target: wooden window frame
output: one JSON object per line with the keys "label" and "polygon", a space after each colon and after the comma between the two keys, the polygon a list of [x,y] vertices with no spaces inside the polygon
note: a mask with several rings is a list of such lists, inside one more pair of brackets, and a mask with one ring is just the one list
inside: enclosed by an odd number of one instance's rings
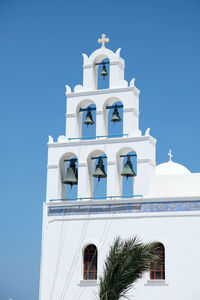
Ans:
{"label": "wooden window frame", "polygon": [[159,256],[160,260],[154,263],[153,262],[150,268],[150,280],[165,280],[165,250],[164,245],[160,243],[156,252],[156,254]]}
{"label": "wooden window frame", "polygon": [[98,255],[97,248],[94,244],[90,244],[85,248],[83,258],[83,280],[97,280],[97,257]]}

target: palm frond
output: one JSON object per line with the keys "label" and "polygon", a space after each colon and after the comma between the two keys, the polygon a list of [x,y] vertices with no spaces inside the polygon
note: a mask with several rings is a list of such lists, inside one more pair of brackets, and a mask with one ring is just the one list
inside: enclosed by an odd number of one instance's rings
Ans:
{"label": "palm frond", "polygon": [[155,262],[159,257],[155,254],[159,243],[142,243],[139,238],[135,237],[124,241],[117,237],[114,242],[110,249],[108,256],[106,258],[102,276],[100,277],[100,281],[99,300],[118,300],[121,298],[126,298],[126,294],[137,280],[143,276],[143,273],[149,269],[152,262]]}

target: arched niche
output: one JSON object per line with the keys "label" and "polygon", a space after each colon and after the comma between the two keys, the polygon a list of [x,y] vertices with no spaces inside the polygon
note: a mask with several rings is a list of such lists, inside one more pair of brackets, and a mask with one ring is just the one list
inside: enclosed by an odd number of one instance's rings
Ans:
{"label": "arched niche", "polygon": [[120,149],[118,153],[117,154],[116,161],[117,159],[117,167],[118,181],[118,185],[120,189],[120,193],[123,197],[130,196],[134,195],[134,189],[135,177],[126,177],[121,175],[128,158],[128,155],[130,155],[130,159],[133,167],[133,170],[137,177],[137,155],[133,148],[127,147],[123,147],[125,148]]}
{"label": "arched niche", "polygon": [[[119,135],[123,135],[123,106],[123,100],[120,99],[116,97],[112,97],[108,99],[107,99],[104,104],[103,107],[104,121],[105,123],[106,135],[111,136]],[[119,122],[111,122],[111,119],[114,111],[114,107],[115,105],[120,106],[122,106],[122,107],[117,107],[121,121]],[[113,107],[113,108],[109,108],[109,107]]]}
{"label": "arched niche", "polygon": [[66,199],[68,200],[77,199],[78,191],[78,184],[71,187],[69,184],[64,184],[63,181],[66,175],[68,169],[70,165],[70,160],[75,159],[75,164],[78,172],[78,159],[75,153],[69,152],[67,153],[66,153],[61,157],[59,162],[60,176],[59,184],[60,186],[59,188],[61,196],[61,199]]}
{"label": "arched niche", "polygon": [[[79,136],[80,137],[85,138],[90,137],[94,137],[95,139],[96,133],[96,107],[95,102],[90,99],[86,99],[88,100],[84,100],[81,102],[79,104],[76,111],[78,124]],[[84,121],[86,117],[87,113],[89,109],[91,110],[91,112],[94,123],[93,125],[88,125],[88,126],[84,124]],[[88,110],[86,110],[87,108]]]}
{"label": "arched niche", "polygon": [[[100,197],[106,197],[107,195],[107,178],[103,178],[98,181],[98,179],[93,177],[93,175],[96,169],[96,165],[98,164],[98,158],[96,157],[102,156],[106,157],[104,159],[103,157],[103,162],[105,169],[106,175],[107,173],[107,157],[104,151],[100,150],[97,149],[97,150],[92,151],[89,155],[87,159],[88,166],[89,180],[90,192],[90,196],[91,198]],[[93,159],[95,156],[96,158],[97,159]]]}

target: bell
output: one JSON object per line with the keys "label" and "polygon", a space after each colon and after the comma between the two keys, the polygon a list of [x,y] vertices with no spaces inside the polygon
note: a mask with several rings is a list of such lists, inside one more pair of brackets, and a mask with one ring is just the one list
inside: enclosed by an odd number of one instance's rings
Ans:
{"label": "bell", "polygon": [[99,179],[98,180],[99,182],[100,178],[106,178],[107,176],[106,171],[105,173],[105,168],[104,166],[102,157],[99,157],[98,162],[96,166],[95,172],[94,172],[92,176]]}
{"label": "bell", "polygon": [[121,120],[121,119],[119,115],[118,108],[117,110],[117,106],[116,104],[113,112],[112,117],[110,121],[115,123],[116,122],[120,122]]}
{"label": "bell", "polygon": [[68,184],[72,187],[73,185],[77,185],[78,181],[78,171],[76,167],[75,161],[73,158],[70,162],[70,165],[67,170],[66,175],[63,181],[64,184]]}
{"label": "bell", "polygon": [[103,64],[102,70],[101,73],[101,77],[102,75],[104,80],[106,75],[107,76],[108,75],[105,64]]}
{"label": "bell", "polygon": [[89,125],[93,125],[94,123],[91,111],[92,110],[88,109],[84,122],[84,124],[88,126]]}
{"label": "bell", "polygon": [[127,160],[124,166],[123,170],[121,174],[121,176],[126,176],[128,180],[128,177],[132,177],[136,176],[135,172],[134,172],[132,163],[131,162],[129,154],[127,157]]}

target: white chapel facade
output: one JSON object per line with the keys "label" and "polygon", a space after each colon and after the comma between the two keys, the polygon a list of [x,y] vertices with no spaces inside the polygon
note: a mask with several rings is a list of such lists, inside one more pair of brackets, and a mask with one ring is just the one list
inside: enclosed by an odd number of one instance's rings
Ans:
{"label": "white chapel facade", "polygon": [[[120,55],[120,48],[115,53],[105,46],[110,40],[103,34],[98,43],[102,45],[89,56],[83,53],[83,84],[75,86],[74,90],[66,86],[67,103],[66,108],[66,134],[60,136],[56,142],[50,135],[48,145],[47,186],[46,199],[43,208],[42,246],[39,300],[82,300],[97,299],[99,284],[99,277],[103,269],[104,260],[115,237],[128,238],[134,236],[140,237],[143,242],[156,241],[160,243],[160,254],[163,262],[159,268],[155,266],[140,279],[130,291],[128,295],[130,299],[139,300],[172,300],[195,300],[200,298],[200,278],[199,274],[200,264],[200,189],[200,173],[192,173],[185,167],[173,161],[171,151],[169,153],[169,161],[156,166],[156,139],[151,136],[148,128],[143,135],[139,127],[139,97],[140,91],[136,88],[134,77],[129,83],[124,79],[125,61]],[[118,135],[109,133],[109,111],[112,111],[112,121],[114,125],[118,122],[123,122],[122,131]],[[98,89],[98,75],[101,68],[103,77],[108,74],[109,87],[105,89]],[[95,195],[95,186],[106,179],[106,195],[99,197]],[[83,130],[84,123],[89,127],[95,125],[95,134],[91,137],[84,136]],[[124,178],[132,181],[132,186],[129,190],[129,195],[123,193]],[[73,199],[68,197],[71,190],[76,188],[77,194]],[[121,108],[121,116],[117,113]],[[66,194],[66,187],[70,188]]]}

